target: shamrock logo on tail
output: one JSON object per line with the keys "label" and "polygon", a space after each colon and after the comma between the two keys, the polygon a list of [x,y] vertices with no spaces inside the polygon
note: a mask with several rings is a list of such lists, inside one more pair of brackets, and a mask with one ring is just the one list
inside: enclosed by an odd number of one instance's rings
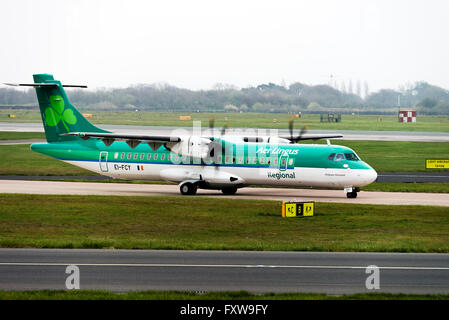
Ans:
{"label": "shamrock logo on tail", "polygon": [[76,124],[77,120],[73,112],[73,110],[69,109],[65,109],[64,101],[62,97],[58,95],[54,96],[50,96],[50,103],[51,107],[47,107],[45,110],[45,121],[48,126],[56,126],[61,120],[68,133],[70,131],[67,125],[67,123],[72,125]]}

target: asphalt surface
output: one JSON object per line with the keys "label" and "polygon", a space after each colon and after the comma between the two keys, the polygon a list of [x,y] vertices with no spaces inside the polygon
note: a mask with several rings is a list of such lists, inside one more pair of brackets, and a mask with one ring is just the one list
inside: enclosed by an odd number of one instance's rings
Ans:
{"label": "asphalt surface", "polygon": [[[243,188],[238,190],[236,195],[229,196],[223,195],[220,191],[199,189],[197,195],[203,197],[247,199],[270,200],[286,201],[288,200],[345,203],[375,204],[390,205],[422,205],[445,206],[449,207],[449,193],[433,193],[369,192],[365,191],[359,192],[357,199],[348,199],[342,190],[295,189],[289,188]],[[131,196],[180,196],[178,185],[144,184],[112,183],[86,182],[37,181],[13,180],[0,180],[0,193],[50,194],[71,195],[108,195]]]}
{"label": "asphalt surface", "polygon": [[[449,142],[449,132],[419,132],[397,131],[372,131],[350,130],[310,130],[306,133],[311,135],[324,134],[342,134],[344,140],[365,140],[388,141],[409,141],[432,142]],[[158,134],[162,135],[167,134],[191,134],[193,129],[189,127],[159,126],[145,126],[119,125],[101,124],[97,126],[107,130],[119,133],[135,133]],[[44,132],[42,123],[27,123],[5,122],[0,122],[0,131],[23,132]],[[272,129],[231,128],[227,132],[227,134],[249,135],[290,135],[288,129],[281,129],[273,131]],[[207,134],[208,129],[203,127],[202,131]],[[216,136],[222,128],[217,128]],[[334,139],[331,141],[338,141],[338,139]]]}
{"label": "asphalt surface", "polygon": [[103,289],[115,291],[148,290],[227,291],[246,290],[253,292],[310,292],[334,294],[344,294],[374,291],[366,289],[365,281],[372,273],[366,273],[367,266],[376,265],[379,269],[380,289],[375,291],[380,292],[424,294],[429,293],[449,293],[449,254],[356,253],[277,252],[206,251],[98,250],[58,249],[0,249],[0,289],[9,290],[64,289],[67,276],[65,272],[68,265],[76,265],[80,269],[80,289]]}

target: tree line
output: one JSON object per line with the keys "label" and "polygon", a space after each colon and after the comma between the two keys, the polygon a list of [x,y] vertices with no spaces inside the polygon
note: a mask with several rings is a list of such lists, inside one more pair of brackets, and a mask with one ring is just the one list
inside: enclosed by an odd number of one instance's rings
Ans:
{"label": "tree line", "polygon": [[[420,82],[401,90],[384,89],[368,94],[363,98],[359,95],[361,90],[356,90],[359,94],[347,92],[340,90],[328,85],[308,85],[298,82],[285,86],[270,83],[240,89],[227,85],[217,85],[211,90],[192,90],[180,88],[166,84],[148,84],[135,85],[124,88],[90,90],[71,90],[67,92],[70,99],[74,104],[82,109],[168,111],[181,111],[216,112],[220,111],[235,112],[325,112],[330,110],[344,112],[396,112],[399,104],[403,108],[415,108],[423,114],[449,114],[449,91],[425,82]],[[37,100],[33,89],[23,91],[9,88],[0,88],[0,106],[18,106],[37,105]]]}

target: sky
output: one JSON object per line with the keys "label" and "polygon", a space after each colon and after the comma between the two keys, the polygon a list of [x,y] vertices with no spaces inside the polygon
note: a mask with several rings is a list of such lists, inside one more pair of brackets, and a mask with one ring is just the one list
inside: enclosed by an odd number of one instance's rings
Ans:
{"label": "sky", "polygon": [[367,82],[371,91],[387,88],[397,89],[401,85],[417,81],[424,81],[449,89],[449,1],[425,0],[337,0],[286,1],[282,0],[233,1],[195,0],[184,1],[86,0],[1,0],[0,5],[0,82],[31,82],[33,73],[50,73],[64,83],[87,84],[90,88],[121,87],[136,84],[161,82],[195,90],[212,88],[218,82],[244,87],[271,82],[287,85],[297,81],[308,84],[344,83]]}

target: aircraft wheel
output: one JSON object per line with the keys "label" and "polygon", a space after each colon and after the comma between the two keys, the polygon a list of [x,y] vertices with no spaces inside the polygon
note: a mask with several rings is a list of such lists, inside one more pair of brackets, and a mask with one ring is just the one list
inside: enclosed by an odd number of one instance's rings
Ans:
{"label": "aircraft wheel", "polygon": [[232,195],[236,193],[237,192],[237,188],[235,187],[229,187],[231,188],[226,188],[222,189],[222,193],[226,195]]}
{"label": "aircraft wheel", "polygon": [[353,191],[354,192],[349,192],[345,195],[347,195],[347,198],[357,198],[357,192]]}
{"label": "aircraft wheel", "polygon": [[197,191],[197,186],[191,183],[185,183],[180,186],[180,191],[182,195],[195,195]]}

